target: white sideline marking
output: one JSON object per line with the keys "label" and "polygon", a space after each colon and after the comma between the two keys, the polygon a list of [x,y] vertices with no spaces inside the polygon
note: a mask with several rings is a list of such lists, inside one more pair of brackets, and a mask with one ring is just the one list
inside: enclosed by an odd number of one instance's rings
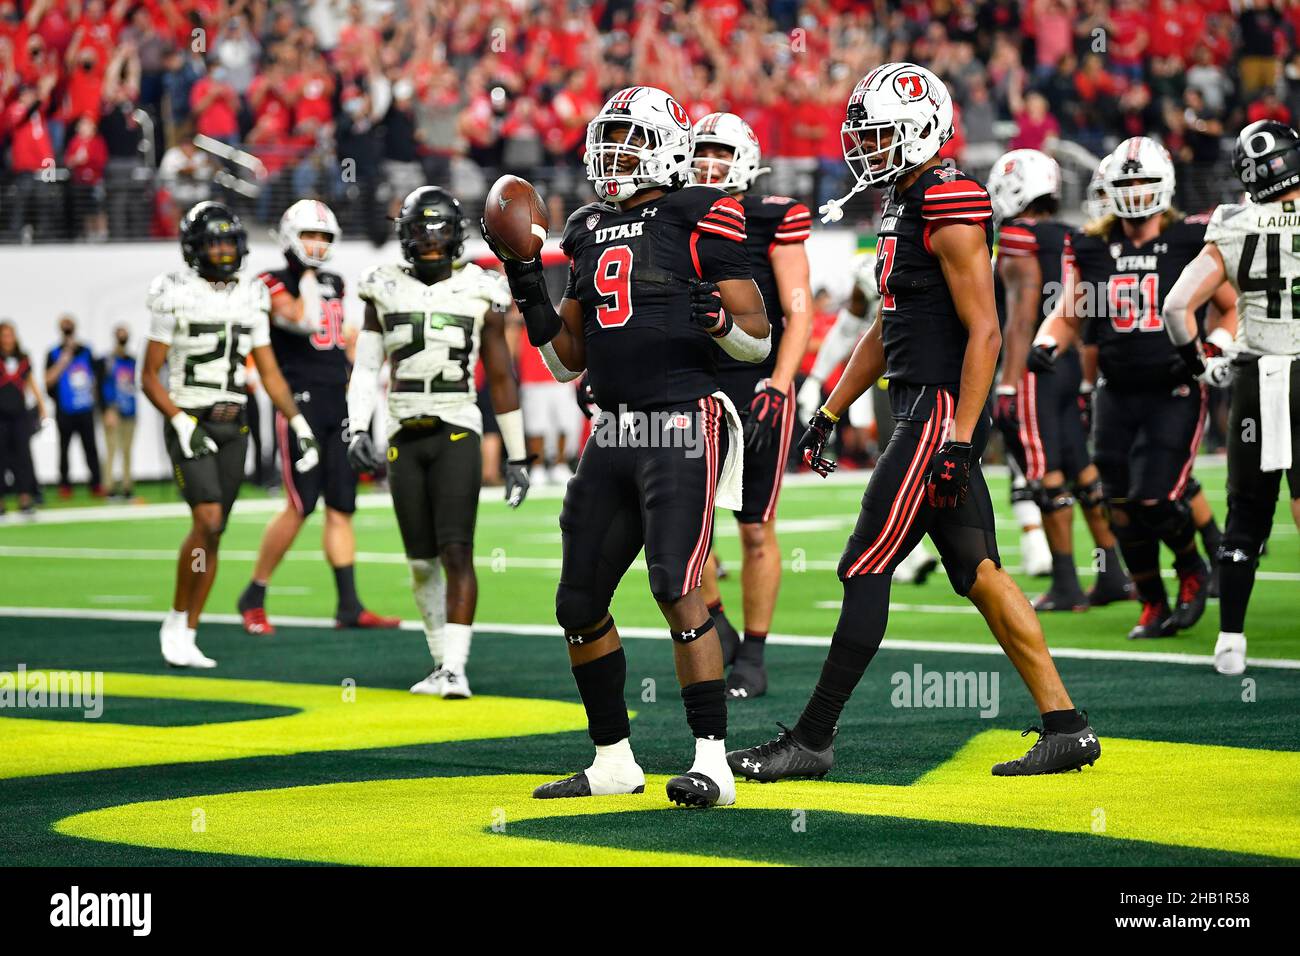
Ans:
{"label": "white sideline marking", "polygon": [[[18,607],[0,606],[0,617],[51,619],[107,620],[134,622],[161,622],[164,612],[105,609]],[[1052,656],[1063,659],[1098,660],[1175,664],[1211,667],[1213,656],[1181,653],[1052,647]],[[946,641],[918,641],[886,638],[881,644],[883,649],[1002,656],[1001,648],[993,644],[974,644]],[[494,633],[551,638],[562,638],[562,630],[556,625],[527,625],[481,622],[473,626],[478,635]],[[795,646],[829,647],[830,637],[780,634],[769,634],[768,643]],[[334,619],[328,618],[274,615],[274,624],[290,627],[336,628]],[[660,628],[619,626],[620,637],[640,639],[669,640],[665,630]],[[1300,660],[1252,658],[1247,660],[1251,667],[1300,671]],[[233,614],[204,614],[204,620],[211,623],[241,624],[240,616]],[[402,631],[422,631],[422,624],[415,621],[402,621]]]}

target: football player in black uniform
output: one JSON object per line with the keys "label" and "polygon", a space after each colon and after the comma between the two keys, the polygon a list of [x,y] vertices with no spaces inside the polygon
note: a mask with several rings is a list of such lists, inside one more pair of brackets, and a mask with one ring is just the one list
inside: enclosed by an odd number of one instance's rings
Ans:
{"label": "football player in black uniform", "polygon": [[[834,764],[833,740],[841,712],[880,645],[886,629],[892,571],[926,532],[937,547],[955,592],[970,598],[1023,678],[1043,717],[1038,740],[1025,756],[994,766],[994,775],[1029,775],[1077,769],[1098,759],[1101,747],[1084,714],[1074,708],[1048,651],[1037,616],[998,558],[992,505],[979,462],[991,423],[985,411],[1001,344],[990,257],[992,211],[984,188],[936,156],[953,131],[952,104],[944,84],[930,71],[909,63],[888,63],[869,72],[852,91],[842,129],[845,157],[858,181],[850,195],[870,186],[887,186],[877,254],[880,316],[856,347],[847,369],[801,441],[807,463],[824,476],[834,467],[822,454],[841,414],[866,389],[887,373],[895,428],[868,484],[858,521],[839,564],[844,602],[818,685],[795,726],[767,743],[727,755],[734,772],[761,781],[826,774]],[[844,199],[824,206],[826,219],[835,220]]]}
{"label": "football player in black uniform", "polygon": [[811,291],[809,287],[809,264],[804,242],[810,236],[811,214],[807,206],[789,197],[749,194],[754,181],[762,172],[759,142],[744,119],[731,113],[711,113],[696,122],[692,182],[721,188],[740,202],[746,218],[746,247],[771,327],[772,350],[762,363],[743,362],[724,353],[719,358],[719,384],[744,417],[744,469],[743,506],[736,514],[742,547],[743,644],[725,615],[718,586],[715,557],[711,555],[704,574],[704,593],[723,645],[724,663],[733,666],[727,680],[727,694],[732,699],[750,699],[766,693],[767,683],[763,654],[781,580],[781,556],[775,533],[775,515],[794,425],[793,379],[806,350],[811,330]]}
{"label": "football player in black uniform", "polygon": [[[1052,553],[1052,585],[1033,605],[1037,611],[1075,611],[1130,598],[1132,588],[1116,552],[1116,541],[1109,528],[1101,479],[1089,453],[1077,399],[1083,379],[1079,348],[1064,351],[1053,375],[1040,375],[1025,368],[1025,360],[1034,334],[1061,294],[1063,274],[1072,255],[1070,228],[1055,219],[1059,204],[1060,172],[1054,159],[1036,150],[1022,149],[1007,153],[996,161],[987,188],[999,224],[997,267],[1006,302],[1003,357],[993,416],[1009,451],[1033,489]],[[1078,500],[1096,545],[1097,583],[1087,595],[1083,592],[1077,576],[1071,522],[1072,506]],[[1066,488],[1067,475],[1072,482],[1072,491]]]}
{"label": "football player in black uniform", "polygon": [[[1208,569],[1196,546],[1196,528],[1185,496],[1205,417],[1205,387],[1190,374],[1165,333],[1160,311],[1165,296],[1185,266],[1196,257],[1204,242],[1206,217],[1184,218],[1173,209],[1174,169],[1167,150],[1151,139],[1136,136],[1120,144],[1105,167],[1103,184],[1111,201],[1111,214],[1089,224],[1073,243],[1074,265],[1057,309],[1041,327],[1027,360],[1028,369],[1042,375],[1054,372],[1059,353],[1077,337],[1083,321],[1098,349],[1099,380],[1093,403],[1094,455],[1108,498],[1111,525],[1142,604],[1139,620],[1127,636],[1134,639],[1168,636],[1193,626],[1203,613],[1208,593]],[[1159,549],[1161,540],[1174,552],[1179,584],[1177,607],[1171,611],[1160,572]],[[1225,284],[1213,297],[1223,326],[1235,331],[1235,304],[1231,287]]]}
{"label": "football player in black uniform", "polygon": [[693,151],[692,125],[684,108],[667,93],[651,87],[628,87],[615,94],[588,126],[586,166],[600,201],[578,209],[566,223],[561,246],[571,260],[570,277],[557,313],[551,302],[540,262],[505,262],[512,292],[526,322],[528,336],[558,380],[575,380],[585,371],[601,414],[566,492],[561,519],[563,559],[555,606],[597,754],[589,769],[535,790],[539,798],[642,792],[645,778],[632,753],[623,690],[627,664],[609,607],[615,588],[644,544],[651,590],[668,624],[688,723],[697,743],[692,769],[668,781],[668,797],[676,803],[701,807],[734,803],[735,785],[725,757],[726,705],[720,644],[700,588],[715,506],[739,509],[740,433],[738,412],[717,385],[718,347],[741,360],[761,362],[770,352],[769,326],[745,249],[745,214],[739,202],[713,186],[686,188]]}
{"label": "football player in black uniform", "polygon": [[267,636],[275,631],[265,614],[267,583],[323,494],[326,507],[322,546],[333,572],[337,594],[335,617],[337,627],[397,628],[400,618],[379,616],[363,607],[354,585],[355,539],[353,528],[357,478],[347,459],[347,420],[346,393],[350,371],[343,321],[343,277],[323,268],[339,235],[337,220],[328,206],[317,200],[299,200],[285,211],[279,225],[279,237],[286,260],[285,268],[260,273],[271,297],[271,345],[294,397],[320,443],[321,466],[303,474],[293,467],[302,451],[281,414],[276,417],[275,430],[287,507],[267,524],[251,579],[237,603],[246,633]]}

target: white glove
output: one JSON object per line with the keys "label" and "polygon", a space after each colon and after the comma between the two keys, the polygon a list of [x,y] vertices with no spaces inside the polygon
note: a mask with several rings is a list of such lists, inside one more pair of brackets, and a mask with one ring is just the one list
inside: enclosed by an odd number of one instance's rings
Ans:
{"label": "white glove", "polygon": [[300,413],[290,420],[289,424],[298,440],[300,454],[295,466],[297,472],[304,473],[313,469],[319,464],[320,450],[319,444],[304,416]]}
{"label": "white glove", "polygon": [[823,403],[822,389],[823,383],[810,375],[800,387],[796,396],[796,403],[799,420],[804,423],[810,422],[813,416],[821,407]]}
{"label": "white glove", "polygon": [[1200,377],[1201,381],[1212,387],[1219,388],[1227,387],[1233,379],[1234,375],[1231,358],[1225,355],[1206,357],[1204,361],[1205,368]]}
{"label": "white glove", "polygon": [[217,444],[198,423],[197,419],[183,411],[179,411],[170,418],[170,422],[178,437],[181,451],[186,460],[217,453],[218,448]]}

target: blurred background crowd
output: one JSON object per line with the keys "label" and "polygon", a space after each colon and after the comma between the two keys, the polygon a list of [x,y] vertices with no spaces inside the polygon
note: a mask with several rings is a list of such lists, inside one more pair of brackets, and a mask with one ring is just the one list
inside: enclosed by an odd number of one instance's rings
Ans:
{"label": "blurred background crowd", "polygon": [[[1290,122],[1300,109],[1300,3],[1289,0],[639,0],[0,0],[0,233],[6,241],[135,239],[173,235],[178,214],[199,198],[223,198],[254,221],[272,222],[293,199],[316,195],[335,206],[347,234],[383,240],[393,205],[424,181],[447,185],[473,209],[501,169],[524,175],[546,188],[555,220],[590,196],[581,168],[585,124],[611,91],[649,81],[672,91],[696,118],[716,109],[738,112],[755,128],[773,172],[763,188],[818,204],[845,188],[839,133],[845,100],[858,78],[880,61],[908,59],[928,66],[947,81],[958,105],[958,132],[946,152],[978,177],[1005,148],[1032,147],[1055,153],[1065,172],[1066,206],[1075,206],[1096,158],[1124,137],[1144,132],[1163,139],[1179,165],[1179,206],[1196,211],[1225,198],[1225,144],[1245,122],[1266,116]],[[873,214],[870,197],[848,210],[862,223]]]}

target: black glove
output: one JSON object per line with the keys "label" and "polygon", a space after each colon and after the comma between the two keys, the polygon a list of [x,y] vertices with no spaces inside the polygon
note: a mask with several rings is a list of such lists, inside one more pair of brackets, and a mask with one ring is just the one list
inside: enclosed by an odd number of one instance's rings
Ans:
{"label": "black glove", "polygon": [[1199,384],[1199,378],[1205,371],[1205,365],[1198,341],[1194,340],[1176,347],[1177,356],[1170,364],[1169,370],[1178,383],[1191,386]]}
{"label": "black glove", "polygon": [[1080,386],[1077,398],[1077,403],[1081,420],[1085,434],[1090,434],[1092,430],[1094,387],[1088,383],[1084,383]]}
{"label": "black glove", "polygon": [[529,473],[529,467],[537,456],[530,456],[524,459],[508,461],[506,466],[505,483],[505,499],[511,508],[517,508],[525,499],[530,486]]}
{"label": "black glove", "polygon": [[957,507],[967,499],[972,465],[973,447],[970,442],[945,441],[932,458],[927,475],[927,499],[930,505],[937,508]]}
{"label": "black glove", "polygon": [[837,422],[820,408],[812,418],[805,433],[800,440],[799,445],[803,450],[803,462],[824,478],[837,468],[837,461],[823,457],[823,453],[826,445],[830,439]]}
{"label": "black glove", "polygon": [[484,223],[480,219],[480,228],[484,239],[497,257],[502,260],[512,296],[524,319],[530,344],[538,348],[550,341],[558,334],[563,324],[551,301],[540,256],[524,263],[502,256],[488,234]]}
{"label": "black glove", "polygon": [[589,421],[593,416],[593,411],[598,405],[591,386],[589,372],[584,372],[577,385],[576,392],[576,401],[581,412]]}
{"label": "black glove", "polygon": [[189,445],[194,459],[202,458],[215,453],[215,442],[201,424],[196,423],[190,438]]}
{"label": "black glove", "polygon": [[994,424],[1003,435],[1018,433],[1020,422],[1017,395],[1015,391],[1007,392],[998,391],[995,397],[993,417]]}
{"label": "black glove", "polygon": [[481,216],[479,224],[481,236],[493,254],[504,263],[508,263],[509,260],[500,251],[488,230],[484,219]]}
{"label": "black glove", "polygon": [[1055,345],[1041,345],[1035,344],[1031,348],[1026,361],[1026,366],[1029,371],[1040,374],[1045,374],[1053,372],[1059,348]]}
{"label": "black glove", "polygon": [[784,417],[783,412],[789,396],[769,383],[756,392],[750,404],[744,427],[744,440],[746,449],[755,453],[763,452],[768,448],[774,438],[780,431]]}
{"label": "black glove", "polygon": [[691,321],[715,337],[724,337],[732,329],[732,319],[723,311],[720,293],[717,284],[703,280],[689,279],[691,313]]}
{"label": "black glove", "polygon": [[347,456],[349,462],[356,473],[375,471],[381,464],[380,457],[369,432],[362,431],[354,433],[348,445]]}

